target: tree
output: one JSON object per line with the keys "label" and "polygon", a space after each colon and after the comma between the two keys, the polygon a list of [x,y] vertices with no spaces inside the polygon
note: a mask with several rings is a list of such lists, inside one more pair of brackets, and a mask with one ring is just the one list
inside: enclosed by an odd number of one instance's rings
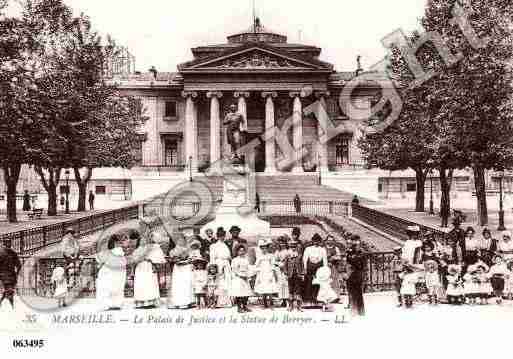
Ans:
{"label": "tree", "polygon": [[16,222],[16,191],[21,165],[25,163],[31,164],[38,163],[46,158],[39,145],[44,138],[48,138],[47,125],[48,118],[45,114],[41,99],[44,92],[37,86],[38,66],[41,62],[37,60],[39,55],[44,47],[47,36],[53,33],[63,14],[64,7],[57,1],[42,1],[28,1],[21,17],[9,17],[2,12],[5,8],[0,6],[0,159],[0,164],[4,173],[7,190],[7,217],[10,222]]}
{"label": "tree", "polygon": [[[429,0],[427,6],[425,15],[422,22],[425,29],[443,34],[453,53],[461,53],[461,59],[451,67],[441,66],[440,62],[433,61],[434,67],[441,75],[437,84],[437,93],[443,94],[444,103],[439,110],[441,117],[445,117],[459,137],[457,148],[473,171],[476,194],[479,225],[488,224],[488,214],[486,198],[485,171],[499,167],[512,167],[510,160],[513,147],[513,136],[512,115],[510,99],[513,92],[513,79],[510,65],[513,58],[511,23],[513,16],[513,5],[511,1],[499,0],[475,0],[463,2],[455,0]],[[468,31],[463,31],[461,27],[452,20],[458,11],[460,18],[459,24],[463,20],[470,24],[475,36]]]}
{"label": "tree", "polygon": [[136,161],[135,149],[140,142],[139,128],[143,121],[141,104],[133,98],[119,95],[115,86],[106,79],[104,71],[108,66],[108,62],[117,55],[120,50],[109,36],[104,44],[101,38],[92,28],[90,20],[84,14],[70,20],[67,31],[58,48],[54,50],[49,58],[56,72],[66,79],[64,86],[69,89],[65,97],[69,105],[66,110],[65,122],[72,125],[63,129],[66,140],[64,157],[68,166],[73,168],[74,175],[79,190],[78,211],[85,211],[86,205],[87,186],[95,167],[131,167]]}

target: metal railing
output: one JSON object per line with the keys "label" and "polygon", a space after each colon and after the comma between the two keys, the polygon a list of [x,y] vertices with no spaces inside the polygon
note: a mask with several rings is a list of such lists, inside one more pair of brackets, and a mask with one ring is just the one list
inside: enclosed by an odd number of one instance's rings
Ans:
{"label": "metal railing", "polygon": [[94,232],[104,229],[120,222],[132,219],[137,219],[139,215],[139,207],[137,205],[127,207],[110,211],[99,213],[93,215],[48,225],[0,235],[0,240],[10,239],[12,242],[12,249],[21,255],[29,255],[49,246],[60,242],[65,233],[66,228],[71,227],[75,230],[77,236],[82,237]]}
{"label": "metal railing", "polygon": [[290,215],[317,215],[328,214],[346,216],[349,214],[349,203],[342,201],[309,200],[302,200],[299,204],[291,200],[264,200],[260,202],[260,214]]}
{"label": "metal railing", "polygon": [[[65,265],[64,258],[39,258],[21,257],[22,265],[22,271],[18,279],[17,290],[19,295],[53,298],[53,290],[51,281],[52,273],[55,267]],[[367,261],[365,272],[365,292],[373,292],[388,291],[394,289],[394,275],[391,264],[394,254],[390,252],[367,253]],[[74,297],[79,298],[90,298],[96,296],[96,280],[99,266],[94,258],[85,258],[69,273],[68,282]],[[170,289],[173,264],[169,261],[164,264],[155,265],[154,269],[157,274],[161,297],[165,297]],[[134,294],[134,280],[136,264],[128,264],[127,269],[127,278],[125,286],[125,296],[131,298]]]}
{"label": "metal railing", "polygon": [[355,204],[352,204],[352,216],[357,219],[370,225],[396,238],[404,240],[408,239],[407,231],[407,227],[415,225],[419,226],[422,232],[430,231],[442,237],[446,235],[445,232],[411,221],[396,216],[363,206]]}

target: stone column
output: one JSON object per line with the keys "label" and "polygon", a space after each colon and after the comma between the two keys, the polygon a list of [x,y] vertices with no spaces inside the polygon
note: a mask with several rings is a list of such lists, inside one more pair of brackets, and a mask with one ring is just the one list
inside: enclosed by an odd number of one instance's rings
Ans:
{"label": "stone column", "polygon": [[292,117],[293,125],[293,136],[294,158],[294,162],[292,172],[297,173],[303,173],[302,158],[302,148],[303,144],[302,137],[302,104],[301,100],[302,94],[301,92],[291,92],[289,97],[293,98],[293,112]]}
{"label": "stone column", "polygon": [[249,92],[234,92],[234,97],[238,99],[238,111],[243,117],[244,121],[242,125],[241,126],[241,131],[247,131],[247,125],[248,127],[247,118],[247,109],[246,98],[249,98],[250,94]]}
{"label": "stone column", "polygon": [[317,116],[318,121],[317,126],[319,145],[318,150],[318,154],[320,170],[322,172],[329,172],[328,163],[328,147],[329,137],[328,130],[330,126],[330,122],[329,115],[327,111],[327,107],[326,98],[330,96],[330,92],[324,91],[322,92],[317,92],[316,96],[319,102],[319,106]]}
{"label": "stone column", "polygon": [[[277,98],[277,92],[262,92],[262,97],[266,99],[265,112],[265,131],[269,130],[275,127],[275,122],[274,103],[273,98]],[[265,150],[266,173],[275,173],[276,169],[275,138],[266,139]]]}
{"label": "stone column", "polygon": [[198,143],[197,120],[197,111],[196,106],[194,100],[197,96],[197,92],[191,91],[183,91],[182,95],[186,100],[185,112],[184,127],[185,147],[186,145],[185,156],[186,164],[189,164],[189,161],[191,161],[192,172],[195,173],[198,171],[198,148],[197,150]]}
{"label": "stone column", "polygon": [[220,106],[219,99],[223,96],[222,92],[207,92],[206,96],[211,100],[210,109],[210,167],[212,168],[218,165],[221,158],[221,127],[220,110]]}

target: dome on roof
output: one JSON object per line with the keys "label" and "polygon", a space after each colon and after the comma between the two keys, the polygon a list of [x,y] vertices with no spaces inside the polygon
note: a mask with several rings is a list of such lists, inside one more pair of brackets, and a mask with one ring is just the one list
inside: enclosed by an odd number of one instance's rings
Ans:
{"label": "dome on roof", "polygon": [[237,43],[256,42],[279,43],[287,43],[287,37],[272,31],[264,27],[261,23],[259,18],[256,18],[253,25],[248,29],[240,33],[232,35],[227,37],[229,43]]}

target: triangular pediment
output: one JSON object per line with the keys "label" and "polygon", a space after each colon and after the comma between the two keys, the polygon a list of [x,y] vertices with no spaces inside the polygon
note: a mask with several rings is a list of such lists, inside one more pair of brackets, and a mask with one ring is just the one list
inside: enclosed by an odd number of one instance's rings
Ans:
{"label": "triangular pediment", "polygon": [[228,51],[219,55],[205,59],[199,59],[179,66],[180,71],[184,72],[225,71],[231,72],[264,71],[332,71],[332,66],[317,60],[305,58],[301,58],[295,54],[289,53],[285,51],[274,49],[269,46],[263,46],[255,45]]}

